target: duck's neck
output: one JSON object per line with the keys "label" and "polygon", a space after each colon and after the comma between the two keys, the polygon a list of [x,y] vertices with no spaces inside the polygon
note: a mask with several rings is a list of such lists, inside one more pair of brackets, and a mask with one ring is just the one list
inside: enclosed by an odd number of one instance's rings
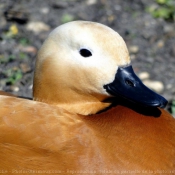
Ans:
{"label": "duck's neck", "polygon": [[110,106],[110,103],[98,102],[86,102],[82,103],[73,103],[61,104],[57,104],[64,109],[68,110],[70,112],[79,114],[84,115],[88,115],[95,114],[105,109],[109,106]]}
{"label": "duck's neck", "polygon": [[109,102],[104,102],[104,101],[107,97],[107,96],[99,94],[94,94],[88,93],[90,94],[85,94],[78,92],[76,92],[70,89],[59,89],[55,87],[57,86],[51,87],[49,88],[53,90],[51,91],[45,87],[45,88],[40,87],[36,86],[38,87],[34,87],[34,94],[33,92],[34,100],[37,101],[38,101],[46,103],[53,105],[56,105],[61,107],[72,113],[74,113],[84,115],[89,115],[98,113],[98,112],[103,110],[110,106],[112,104]]}

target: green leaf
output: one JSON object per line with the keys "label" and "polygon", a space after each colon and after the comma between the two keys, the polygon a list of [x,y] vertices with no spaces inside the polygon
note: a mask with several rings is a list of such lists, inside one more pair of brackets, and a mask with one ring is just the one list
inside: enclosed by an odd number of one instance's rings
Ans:
{"label": "green leaf", "polygon": [[159,4],[157,5],[153,5],[146,8],[146,12],[147,10],[153,17],[158,18],[162,18],[166,20],[175,20],[175,0],[157,0],[155,1]]}
{"label": "green leaf", "polygon": [[29,44],[29,40],[25,38],[21,38],[19,42],[20,42],[21,45],[25,46]]}
{"label": "green leaf", "polygon": [[175,100],[172,101],[171,110],[171,112],[174,116],[175,114]]}
{"label": "green leaf", "polygon": [[170,0],[157,0],[156,1],[157,3],[161,4],[165,4],[168,3],[166,2]]}
{"label": "green leaf", "polygon": [[7,78],[6,82],[8,82],[8,83],[13,85],[14,84],[23,77],[21,76],[23,75],[21,70],[19,69],[14,69],[16,70],[10,69],[5,72],[5,73],[8,78]]}
{"label": "green leaf", "polygon": [[75,19],[73,15],[68,14],[64,14],[61,19],[61,22],[64,23],[70,22],[74,20]]}
{"label": "green leaf", "polygon": [[153,12],[153,16],[157,18],[160,17],[161,18],[168,19],[169,18],[171,14],[171,10],[167,8],[162,7],[158,9]]}

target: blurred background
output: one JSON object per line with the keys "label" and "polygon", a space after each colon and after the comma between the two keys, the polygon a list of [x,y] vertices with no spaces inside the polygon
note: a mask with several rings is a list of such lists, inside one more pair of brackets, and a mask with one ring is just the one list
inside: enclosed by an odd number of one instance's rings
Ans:
{"label": "blurred background", "polygon": [[18,95],[26,97],[32,97],[33,72],[34,68],[36,55],[38,50],[49,33],[56,27],[64,23],[75,20],[85,20],[98,22],[107,25],[115,30],[124,38],[129,50],[133,67],[138,76],[142,79],[145,84],[155,91],[161,94],[169,100],[168,110],[175,115],[175,0],[88,0],[0,0],[0,89]]}

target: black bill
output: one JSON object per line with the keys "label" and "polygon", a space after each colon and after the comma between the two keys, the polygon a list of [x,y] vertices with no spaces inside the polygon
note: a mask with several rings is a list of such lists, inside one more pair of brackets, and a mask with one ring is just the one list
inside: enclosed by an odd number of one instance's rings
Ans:
{"label": "black bill", "polygon": [[164,108],[167,104],[168,101],[165,98],[154,92],[145,86],[139,78],[135,74],[131,65],[130,65],[126,67],[122,67],[118,68],[114,81],[112,83],[105,85],[104,86],[104,87],[108,93],[114,96],[120,96],[124,98],[139,104],[142,105],[152,107],[159,107]]}

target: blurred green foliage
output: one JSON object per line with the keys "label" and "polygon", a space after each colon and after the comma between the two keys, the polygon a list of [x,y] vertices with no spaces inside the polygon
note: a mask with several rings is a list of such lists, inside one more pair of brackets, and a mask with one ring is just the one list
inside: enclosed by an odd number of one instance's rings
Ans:
{"label": "blurred green foliage", "polygon": [[27,54],[26,54],[22,52],[20,52],[19,55],[19,59],[23,60],[28,58]]}
{"label": "blurred green foliage", "polygon": [[16,68],[11,68],[13,69],[9,69],[4,72],[7,77],[8,77],[6,80],[6,84],[8,84],[12,85],[16,83],[16,82],[22,78],[22,71],[20,69]]}
{"label": "blurred green foliage", "polygon": [[64,23],[70,22],[74,20],[75,20],[74,16],[70,14],[64,14],[61,18],[61,22]]}
{"label": "blurred green foliage", "polygon": [[13,61],[15,59],[17,58],[13,55],[9,55],[8,57],[3,56],[5,55],[0,55],[0,64],[7,63]]}
{"label": "blurred green foliage", "polygon": [[175,0],[156,0],[157,6],[151,6],[147,8],[147,10],[153,17],[158,18],[162,18],[166,20],[170,20],[174,21],[175,19]]}
{"label": "blurred green foliage", "polygon": [[23,38],[23,37],[19,39],[19,43],[24,46],[31,44],[30,43],[28,39],[27,38]]}
{"label": "blurred green foliage", "polygon": [[173,100],[171,106],[171,111],[172,115],[174,115],[175,117],[175,100]]}
{"label": "blurred green foliage", "polygon": [[[13,85],[19,80],[22,78],[23,74],[20,68],[19,68],[15,66],[15,67],[10,68],[6,69],[5,69],[1,72],[4,76],[4,83],[7,85]],[[10,55],[7,57],[4,55],[0,55],[0,64],[5,64],[5,65],[16,60],[18,58],[14,55]],[[24,53],[20,53],[19,55],[19,59],[25,59],[27,55]]]}

